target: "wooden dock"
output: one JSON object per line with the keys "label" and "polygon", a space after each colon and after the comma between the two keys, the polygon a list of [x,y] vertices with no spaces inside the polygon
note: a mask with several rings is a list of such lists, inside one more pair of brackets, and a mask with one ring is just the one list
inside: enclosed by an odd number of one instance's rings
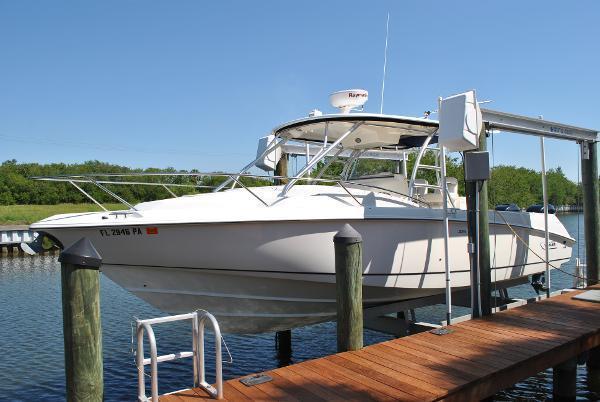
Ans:
{"label": "wooden dock", "polygon": [[[447,327],[451,330],[451,334],[441,335],[426,332],[369,346],[355,352],[344,352],[264,372],[273,380],[262,384],[248,387],[240,383],[240,378],[229,380],[224,383],[225,401],[271,400],[302,401],[395,401],[463,401],[484,399],[524,379],[600,345],[600,303],[571,299],[575,295],[583,291],[575,291],[538,302],[501,312],[482,319],[471,320]],[[210,401],[206,393],[198,388],[160,397],[161,401],[175,402]]]}

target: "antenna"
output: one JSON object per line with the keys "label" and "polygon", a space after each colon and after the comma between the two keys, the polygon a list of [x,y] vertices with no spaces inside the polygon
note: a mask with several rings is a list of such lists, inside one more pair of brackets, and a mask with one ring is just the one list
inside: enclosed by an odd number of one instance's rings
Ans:
{"label": "antenna", "polygon": [[386,32],[385,47],[384,54],[383,75],[382,81],[381,100],[380,110],[380,114],[383,114],[384,97],[385,85],[386,72],[387,60],[388,38],[389,32],[389,22],[390,16],[389,12],[387,13]]}

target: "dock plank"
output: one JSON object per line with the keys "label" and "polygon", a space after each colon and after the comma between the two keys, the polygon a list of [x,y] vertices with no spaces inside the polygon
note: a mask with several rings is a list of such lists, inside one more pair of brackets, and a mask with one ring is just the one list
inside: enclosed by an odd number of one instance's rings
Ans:
{"label": "dock plank", "polygon": [[[225,381],[224,388],[226,401],[380,401],[458,401],[483,399],[519,381],[600,345],[600,304],[571,299],[577,291],[500,312],[492,316],[451,325],[452,333],[442,336],[426,332],[369,346],[357,351],[341,353],[272,370],[266,372],[274,380],[248,388],[236,379]],[[211,400],[202,390],[187,390],[175,394],[162,396],[161,401],[195,402]],[[591,288],[600,289],[598,285]]]}
{"label": "dock plank", "polygon": [[353,383],[348,383],[344,377],[335,376],[333,373],[323,373],[309,369],[306,364],[302,364],[302,363],[286,367],[287,369],[300,374],[312,383],[317,384],[340,396],[347,401],[373,401],[386,400],[388,397],[382,394],[365,392],[361,387]]}

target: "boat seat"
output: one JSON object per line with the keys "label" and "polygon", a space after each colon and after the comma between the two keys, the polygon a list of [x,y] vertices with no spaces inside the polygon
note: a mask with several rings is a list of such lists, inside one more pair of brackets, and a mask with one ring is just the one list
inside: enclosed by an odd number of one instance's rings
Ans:
{"label": "boat seat", "polygon": [[[447,177],[446,180],[448,189],[449,197],[455,207],[460,208],[461,203],[460,198],[458,192],[458,180],[453,177]],[[435,189],[430,193],[426,193],[421,196],[421,199],[429,204],[433,207],[439,208],[443,206],[443,199],[441,191],[439,189]],[[424,188],[417,188],[417,190],[426,189]],[[449,207],[453,207],[450,204]]]}
{"label": "boat seat", "polygon": [[[374,193],[386,191],[384,189],[390,190],[391,192],[404,195],[408,195],[408,183],[406,177],[402,174],[383,173],[379,174],[362,176],[355,178],[349,180],[351,183],[345,185],[348,186],[346,187],[373,191]],[[358,184],[353,185],[352,182],[353,182]]]}

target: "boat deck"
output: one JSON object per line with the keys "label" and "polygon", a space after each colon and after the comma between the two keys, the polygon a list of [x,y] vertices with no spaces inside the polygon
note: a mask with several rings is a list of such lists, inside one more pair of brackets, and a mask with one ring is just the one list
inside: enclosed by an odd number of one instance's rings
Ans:
{"label": "boat deck", "polygon": [[[446,336],[426,332],[365,347],[359,351],[340,353],[264,372],[272,377],[272,381],[249,387],[242,384],[239,378],[224,382],[224,401],[266,400],[307,401],[387,401],[391,400],[414,401],[459,401],[484,399],[524,379],[575,356],[600,344],[600,303],[576,300],[571,297],[583,291],[575,291],[482,318],[459,323],[448,327],[452,332]],[[175,402],[210,401],[206,393],[198,388],[160,397],[161,401]],[[588,289],[600,289],[599,284]]]}

